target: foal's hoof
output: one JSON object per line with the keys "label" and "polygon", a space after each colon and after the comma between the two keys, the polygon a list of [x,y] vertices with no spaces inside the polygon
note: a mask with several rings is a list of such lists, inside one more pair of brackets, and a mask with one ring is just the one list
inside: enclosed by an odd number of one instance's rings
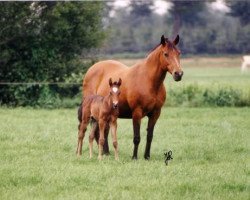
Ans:
{"label": "foal's hoof", "polygon": [[102,156],[98,156],[98,160],[101,161],[102,160]]}
{"label": "foal's hoof", "polygon": [[82,155],[78,153],[76,154],[77,158],[80,158],[81,156]]}
{"label": "foal's hoof", "polygon": [[148,155],[144,155],[145,160],[149,160],[150,158],[150,156]]}

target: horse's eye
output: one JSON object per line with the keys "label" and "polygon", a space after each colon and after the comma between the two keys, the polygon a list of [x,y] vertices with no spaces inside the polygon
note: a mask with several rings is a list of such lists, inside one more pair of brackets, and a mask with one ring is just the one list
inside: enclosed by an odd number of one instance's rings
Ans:
{"label": "horse's eye", "polygon": [[168,53],[164,53],[164,56],[167,57],[169,56]]}

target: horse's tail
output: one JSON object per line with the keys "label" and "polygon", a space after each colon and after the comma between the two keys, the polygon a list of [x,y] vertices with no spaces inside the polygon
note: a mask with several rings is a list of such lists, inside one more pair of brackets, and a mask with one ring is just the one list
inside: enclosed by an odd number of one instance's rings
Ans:
{"label": "horse's tail", "polygon": [[94,123],[97,123],[97,119],[96,121],[92,116],[90,119],[90,124],[92,127]]}
{"label": "horse's tail", "polygon": [[78,118],[80,124],[82,120],[82,106],[83,102],[81,102],[80,106],[79,104],[78,113]]}

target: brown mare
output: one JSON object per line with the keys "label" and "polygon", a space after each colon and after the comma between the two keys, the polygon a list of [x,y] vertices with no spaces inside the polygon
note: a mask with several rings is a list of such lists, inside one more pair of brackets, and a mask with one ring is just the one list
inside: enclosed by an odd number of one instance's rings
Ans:
{"label": "brown mare", "polygon": [[78,127],[79,129],[78,137],[77,154],[79,157],[82,153],[82,145],[86,130],[90,120],[94,120],[93,126],[89,138],[89,142],[90,158],[92,158],[93,146],[94,135],[98,124],[99,124],[100,135],[98,143],[99,145],[99,151],[98,160],[102,159],[102,154],[104,142],[104,130],[108,124],[111,128],[112,135],[114,150],[115,148],[115,159],[118,160],[118,155],[117,130],[117,118],[119,114],[118,107],[119,98],[120,92],[119,88],[121,84],[121,79],[117,82],[112,82],[111,77],[109,80],[109,85],[110,87],[109,92],[106,96],[92,95],[86,96],[83,101],[79,109],[78,114],[78,118],[80,123]]}
{"label": "brown mare", "polygon": [[[127,66],[117,61],[111,60],[102,61],[95,64],[88,70],[83,81],[83,96],[96,94],[101,95],[107,95],[109,92],[109,87],[105,84],[109,77],[113,77],[115,78],[122,77],[123,83],[120,89],[121,93],[119,100],[119,118],[132,118],[133,123],[134,137],[133,141],[134,143],[133,159],[137,159],[138,146],[140,142],[140,131],[141,119],[146,116],[148,117],[147,136],[147,140],[144,158],[149,160],[150,156],[150,151],[153,135],[154,127],[160,115],[162,107],[166,98],[166,91],[163,83],[168,71],[173,76],[174,81],[180,81],[183,74],[180,64],[180,52],[176,46],[179,41],[179,35],[172,41],[170,41],[162,35],[160,44],[154,48],[144,60],[130,67]],[[95,134],[98,135],[98,130]]]}

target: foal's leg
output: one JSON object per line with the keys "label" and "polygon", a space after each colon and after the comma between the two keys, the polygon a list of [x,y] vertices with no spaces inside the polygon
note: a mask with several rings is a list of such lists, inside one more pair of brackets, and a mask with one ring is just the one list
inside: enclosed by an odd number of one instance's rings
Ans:
{"label": "foal's leg", "polygon": [[116,121],[112,122],[110,126],[111,126],[111,129],[113,144],[115,152],[115,160],[118,160],[118,149],[117,134],[117,121],[115,120]]}
{"label": "foal's leg", "polygon": [[155,110],[152,114],[148,116],[149,120],[148,118],[147,136],[147,139],[145,151],[144,156],[145,159],[149,159],[150,157],[151,141],[152,143],[153,135],[154,127],[160,115],[161,110],[159,109],[157,110]]}
{"label": "foal's leg", "polygon": [[[103,152],[105,155],[109,155],[110,154],[109,150],[108,137],[109,130],[109,126],[108,124],[105,128],[104,137],[105,139],[103,148]],[[99,139],[99,134],[100,136],[99,131],[100,133],[99,128],[98,126],[95,131],[95,135],[94,133],[95,139],[98,145]]]}
{"label": "foal's leg", "polygon": [[140,129],[142,114],[142,110],[139,108],[138,108],[134,110],[132,114],[133,122],[134,137],[133,141],[134,145],[134,149],[132,159],[137,159],[138,149],[138,148],[140,141]]}
{"label": "foal's leg", "polygon": [[88,122],[87,122],[83,120],[80,125],[79,131],[78,134],[78,141],[77,150],[76,152],[79,157],[82,153],[82,147],[83,141],[85,134],[87,128]]}
{"label": "foal's leg", "polygon": [[110,154],[109,150],[108,137],[110,127],[108,123],[105,128],[104,135],[105,140],[104,143],[103,150],[103,154],[108,155]]}
{"label": "foal's leg", "polygon": [[98,123],[97,122],[93,122],[91,132],[89,136],[89,154],[90,158],[92,158],[93,152],[93,143],[95,136],[95,132],[98,127]]}
{"label": "foal's leg", "polygon": [[103,147],[105,139],[104,138],[104,134],[106,123],[104,120],[99,120],[99,134],[100,132],[99,140],[98,145],[99,143],[99,152],[98,159],[100,160],[102,159]]}
{"label": "foal's leg", "polygon": [[90,111],[88,107],[84,107],[81,103],[81,119],[78,115],[80,123],[78,135],[78,141],[77,150],[76,152],[79,157],[82,153],[82,148],[83,140],[85,135],[86,129],[87,131],[87,126],[89,122],[90,116]]}

